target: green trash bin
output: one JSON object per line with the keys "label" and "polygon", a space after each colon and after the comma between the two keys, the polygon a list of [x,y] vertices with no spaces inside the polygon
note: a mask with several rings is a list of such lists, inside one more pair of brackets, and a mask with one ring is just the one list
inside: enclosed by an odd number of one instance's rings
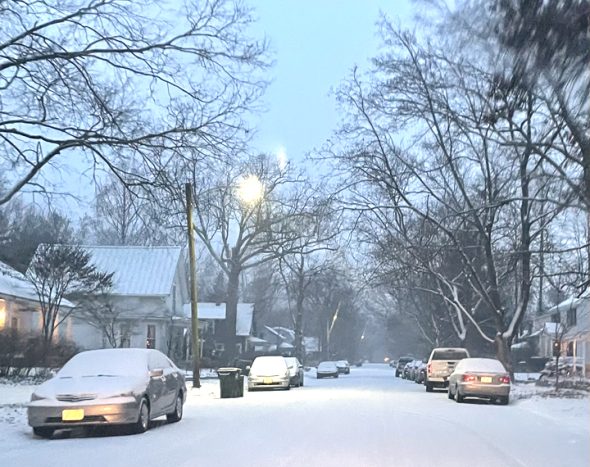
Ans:
{"label": "green trash bin", "polygon": [[229,367],[227,368],[219,368],[217,371],[220,383],[220,394],[221,398],[232,398],[243,397],[243,376],[240,368]]}

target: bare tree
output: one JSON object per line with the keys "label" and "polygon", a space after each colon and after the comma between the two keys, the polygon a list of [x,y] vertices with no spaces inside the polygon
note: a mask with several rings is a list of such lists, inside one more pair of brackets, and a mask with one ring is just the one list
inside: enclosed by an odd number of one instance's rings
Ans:
{"label": "bare tree", "polygon": [[[183,146],[213,147],[227,156],[237,142],[246,139],[244,118],[266,85],[258,72],[266,68],[266,42],[249,39],[246,30],[252,21],[251,11],[238,1],[216,0],[183,3],[154,1],[100,0],[63,2],[54,0],[5,0],[0,8],[0,168],[10,171],[9,185],[0,196],[0,205],[5,204],[22,190],[49,191],[50,179],[42,175],[51,166],[60,169],[65,153],[79,161],[86,157],[97,168],[106,168],[130,185],[150,184],[158,175],[145,176],[149,171],[127,172],[125,167],[150,167],[154,151],[180,150]],[[127,164],[131,158],[137,165]]]}
{"label": "bare tree", "polygon": [[76,246],[49,244],[42,244],[38,248],[25,275],[36,290],[39,302],[42,321],[42,334],[45,350],[50,348],[56,330],[74,311],[74,307],[63,307],[62,303],[66,296],[75,296],[82,297],[98,293],[112,286],[112,274],[99,271],[92,264],[90,255],[81,248]]}
{"label": "bare tree", "polygon": [[[531,144],[507,144],[508,139],[528,142],[553,130],[546,120],[542,101],[530,89],[499,80],[495,73],[464,62],[453,61],[443,50],[421,45],[411,34],[397,31],[385,19],[381,25],[387,52],[374,60],[373,81],[364,84],[356,71],[339,96],[351,116],[338,135],[349,144],[332,152],[340,167],[346,167],[346,206],[381,224],[384,230],[398,232],[405,241],[413,237],[406,233],[409,221],[426,222],[444,241],[434,247],[453,250],[462,259],[459,273],[435,262],[445,258],[440,256],[417,263],[435,277],[442,290],[440,295],[456,314],[456,322],[467,321],[484,340],[495,346],[497,357],[511,370],[510,346],[527,310],[530,298],[532,246],[542,227],[562,211],[559,203],[543,211],[535,210],[535,204],[551,202],[538,196],[550,178],[551,168],[536,154]],[[505,285],[511,281],[516,285],[514,294],[507,296]],[[493,323],[493,332],[487,332],[482,323]],[[471,240],[466,244],[462,239],[468,232]],[[409,145],[400,144],[403,134]],[[415,241],[405,243],[411,250]]]}

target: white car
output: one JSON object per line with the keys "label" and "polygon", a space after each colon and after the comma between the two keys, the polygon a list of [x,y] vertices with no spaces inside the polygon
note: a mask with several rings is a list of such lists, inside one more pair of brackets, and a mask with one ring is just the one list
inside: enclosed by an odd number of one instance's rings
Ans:
{"label": "white car", "polygon": [[448,398],[454,399],[459,403],[463,402],[464,398],[471,397],[486,398],[504,405],[509,404],[509,396],[511,385],[510,377],[501,362],[496,359],[484,358],[467,358],[460,361],[456,366],[449,379]]}
{"label": "white car", "polygon": [[251,366],[248,377],[248,390],[252,390],[264,388],[281,388],[286,390],[290,390],[290,374],[289,369],[284,357],[280,356],[259,356],[254,361]]}
{"label": "white car", "polygon": [[335,362],[331,361],[324,361],[319,364],[317,368],[317,372],[316,374],[318,380],[325,377],[333,377],[338,378],[339,371],[337,366]]}

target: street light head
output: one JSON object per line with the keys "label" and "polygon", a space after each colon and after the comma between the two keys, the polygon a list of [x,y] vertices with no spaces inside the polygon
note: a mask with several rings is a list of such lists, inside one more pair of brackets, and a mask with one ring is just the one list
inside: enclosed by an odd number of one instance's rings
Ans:
{"label": "street light head", "polygon": [[260,202],[264,196],[264,185],[256,175],[249,175],[244,177],[239,181],[238,186],[237,195],[241,202],[247,205],[254,205]]}

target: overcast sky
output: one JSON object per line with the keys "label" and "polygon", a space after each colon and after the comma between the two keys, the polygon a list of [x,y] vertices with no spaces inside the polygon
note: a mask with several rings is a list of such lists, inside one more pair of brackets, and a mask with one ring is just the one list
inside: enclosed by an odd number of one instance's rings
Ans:
{"label": "overcast sky", "polygon": [[330,93],[331,88],[338,86],[355,64],[364,69],[368,68],[370,58],[377,54],[380,44],[376,26],[380,11],[386,13],[388,17],[410,27],[413,14],[411,0],[251,0],[259,19],[256,29],[265,33],[271,44],[276,63],[271,72],[273,81],[264,98],[268,111],[261,116],[257,125],[258,131],[254,144],[256,149],[267,152],[276,152],[283,147],[289,159],[299,160],[307,152],[321,146],[336,127],[338,122],[334,97]]}

